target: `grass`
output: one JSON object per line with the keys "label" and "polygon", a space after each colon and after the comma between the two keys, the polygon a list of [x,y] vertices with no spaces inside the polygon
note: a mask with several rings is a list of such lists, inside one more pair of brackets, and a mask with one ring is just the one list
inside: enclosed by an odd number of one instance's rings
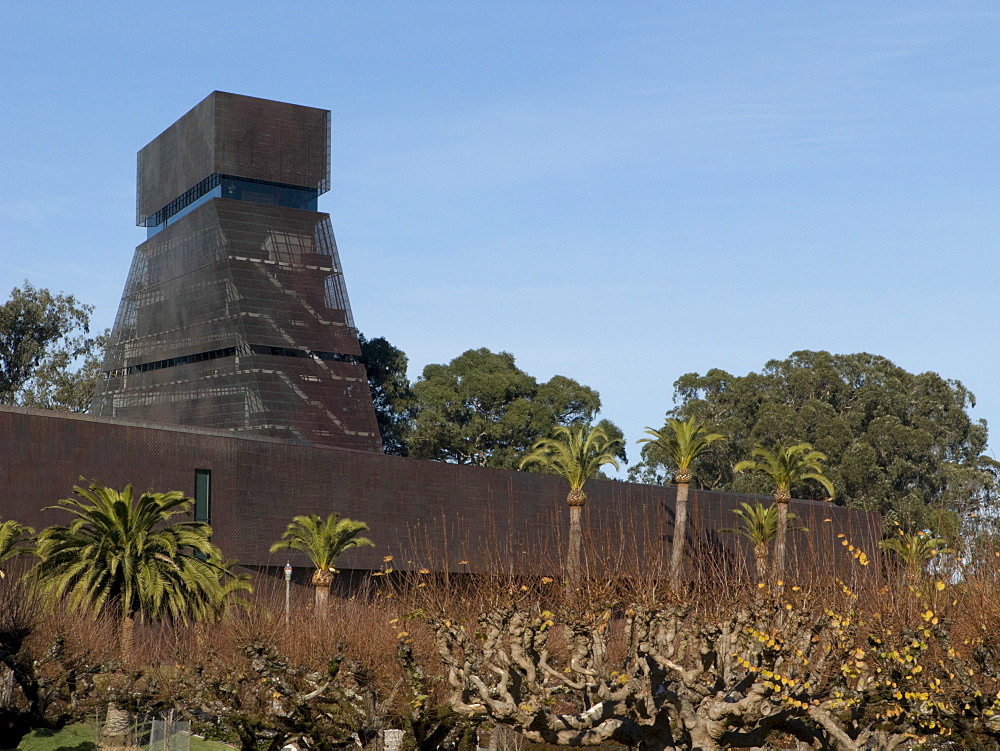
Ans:
{"label": "grass", "polygon": [[18,751],[95,751],[98,747],[95,741],[93,727],[86,723],[79,723],[62,729],[58,731],[44,730],[35,730],[25,736],[17,747]]}
{"label": "grass", "polygon": [[[42,730],[35,730],[28,734],[17,747],[18,751],[99,751],[99,746],[96,742],[93,725],[86,723],[78,723],[58,731]],[[190,751],[231,751],[232,747],[224,744],[192,737],[190,743]]]}

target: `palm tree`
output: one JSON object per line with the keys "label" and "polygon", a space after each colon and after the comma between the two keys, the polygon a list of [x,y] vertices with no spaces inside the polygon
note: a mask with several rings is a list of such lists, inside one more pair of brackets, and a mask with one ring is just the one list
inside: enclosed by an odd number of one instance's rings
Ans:
{"label": "palm tree", "polygon": [[946,547],[946,540],[931,535],[923,531],[908,534],[899,529],[899,537],[879,541],[880,548],[894,552],[902,561],[907,579],[913,581],[918,578],[928,561],[940,554],[955,553],[953,549]]}
{"label": "palm tree", "polygon": [[135,499],[131,484],[120,491],[91,481],[87,488],[76,486],[73,490],[80,498],[59,499],[57,508],[62,508],[77,516],[68,526],[52,526],[40,532],[35,553],[41,558],[32,573],[52,598],[67,598],[69,608],[97,614],[110,611],[119,619],[120,662],[127,667],[133,662],[134,626],[136,619],[207,620],[218,616],[227,604],[230,595],[251,589],[246,577],[233,575],[230,562],[224,562],[218,548],[210,542],[211,527],[203,522],[170,520],[189,511],[193,501],[179,492],[158,493],[148,492]]}
{"label": "palm tree", "polygon": [[359,535],[369,530],[365,523],[345,518],[341,520],[338,513],[332,513],[325,521],[315,514],[294,517],[279,541],[274,543],[270,549],[271,554],[283,550],[295,550],[305,554],[316,568],[311,579],[314,589],[314,607],[316,613],[326,613],[330,589],[335,571],[334,565],[337,558],[347,550],[355,547],[374,546],[372,541]]}
{"label": "palm tree", "polygon": [[733,469],[737,472],[748,471],[765,475],[772,481],[775,487],[774,497],[777,505],[777,523],[775,549],[774,572],[779,577],[784,574],[786,553],[787,527],[792,488],[799,486],[806,481],[813,481],[823,487],[832,498],[834,491],[833,483],[824,473],[823,463],[827,460],[826,454],[814,449],[810,443],[800,443],[787,447],[777,442],[769,449],[758,444],[751,452],[754,458],[737,463]]}
{"label": "palm tree", "polygon": [[677,485],[676,510],[671,553],[671,574],[675,582],[679,580],[681,569],[686,533],[689,487],[692,477],[691,464],[698,456],[710,448],[714,442],[726,440],[723,435],[716,433],[708,433],[703,425],[692,417],[685,421],[677,419],[668,419],[663,430],[659,431],[647,428],[646,433],[654,437],[641,439],[639,443],[649,443],[661,451],[675,466],[674,480]]}
{"label": "palm tree", "polygon": [[567,498],[570,513],[569,536],[566,564],[567,578],[572,583],[579,581],[581,570],[582,527],[581,523],[582,509],[586,502],[586,496],[583,489],[587,481],[595,477],[603,465],[619,466],[615,455],[622,445],[622,440],[610,437],[603,427],[575,424],[570,426],[555,426],[553,437],[540,440],[533,445],[531,451],[520,463],[521,469],[534,464],[564,478],[569,483],[570,489]]}
{"label": "palm tree", "polygon": [[[13,520],[0,521],[0,564],[18,555],[32,551],[32,546],[29,538],[34,535],[34,530]],[[0,568],[0,579],[5,578],[5,572]]]}
{"label": "palm tree", "polygon": [[[720,530],[726,532],[730,532],[740,535],[750,542],[753,547],[756,571],[761,581],[766,581],[769,577],[769,548],[777,533],[777,508],[775,504],[766,507],[758,502],[751,504],[742,501],[741,508],[731,510],[742,520],[739,528]],[[796,518],[795,513],[789,513],[788,518],[789,522]],[[799,531],[809,531],[803,527],[795,527]]]}
{"label": "palm tree", "polygon": [[[68,598],[68,608],[97,614],[108,611],[118,618],[120,660],[123,667],[131,667],[134,655],[134,625],[137,618],[163,618],[198,621],[218,617],[233,594],[251,589],[246,576],[235,576],[215,545],[210,542],[211,526],[200,521],[171,522],[172,517],[188,512],[193,501],[179,492],[145,493],[135,500],[131,484],[119,491],[91,481],[87,488],[76,486],[73,490],[80,498],[61,499],[54,508],[63,508],[77,517],[67,526],[53,526],[42,531],[36,539],[36,554],[41,560],[31,572],[46,593],[54,599]],[[115,744],[123,744],[131,725],[131,715],[111,702],[102,734]]]}

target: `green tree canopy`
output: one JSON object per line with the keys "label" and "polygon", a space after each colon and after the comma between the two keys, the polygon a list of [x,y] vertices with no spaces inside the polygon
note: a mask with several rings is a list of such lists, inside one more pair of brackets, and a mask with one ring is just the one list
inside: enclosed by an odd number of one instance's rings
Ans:
{"label": "green tree canopy", "polygon": [[[836,503],[882,513],[887,524],[898,521],[910,530],[934,525],[936,508],[968,505],[968,499],[995,499],[997,464],[983,455],[988,435],[985,420],[972,420],[967,410],[975,405],[975,396],[958,381],[948,380],[935,373],[912,374],[883,357],[868,354],[834,355],[827,352],[799,351],[784,360],[770,360],[760,372],[738,377],[719,369],[686,374],[675,382],[675,407],[666,417],[686,419],[693,417],[730,438],[723,448],[698,458],[698,477],[705,486],[745,492],[768,493],[772,489],[763,475],[736,475],[733,466],[750,455],[755,445],[807,442],[829,457],[825,472],[837,490]],[[662,468],[673,470],[668,458],[643,451],[643,463],[633,470],[633,478],[662,481]],[[817,486],[802,489],[809,497],[822,498],[826,491]]]}
{"label": "green tree canopy", "polygon": [[[518,368],[512,355],[505,352],[497,353],[484,348],[465,352],[446,365],[434,364],[425,367],[421,379],[413,385],[417,410],[413,431],[408,438],[409,453],[412,457],[499,468],[516,469],[533,444],[552,433],[554,426],[591,422],[602,406],[598,392],[569,378],[557,375],[543,384]],[[613,440],[622,440],[621,430],[603,419],[598,425]],[[625,460],[623,447],[617,455]]]}
{"label": "green tree canopy", "polygon": [[97,382],[107,331],[95,337],[89,337],[89,320],[94,306],[81,304],[72,296],[51,293],[25,282],[23,289],[14,288],[8,301],[0,306],[0,403],[81,412],[88,410]]}
{"label": "green tree canopy", "polygon": [[382,337],[370,339],[359,333],[362,361],[365,367],[378,425],[385,453],[404,456],[408,454],[407,439],[411,431],[415,410],[415,398],[407,376],[408,359],[405,353]]}

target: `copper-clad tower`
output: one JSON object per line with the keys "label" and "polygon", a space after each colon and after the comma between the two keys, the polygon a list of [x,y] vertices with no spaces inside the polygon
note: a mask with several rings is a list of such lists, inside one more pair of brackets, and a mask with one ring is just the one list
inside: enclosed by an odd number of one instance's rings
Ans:
{"label": "copper-clad tower", "polygon": [[225,429],[353,449],[380,451],[379,435],[329,215],[317,211],[317,196],[329,189],[329,111],[215,91],[139,152],[138,158],[137,223],[147,228],[149,238],[136,249],[105,360],[105,375],[93,402],[98,415]]}

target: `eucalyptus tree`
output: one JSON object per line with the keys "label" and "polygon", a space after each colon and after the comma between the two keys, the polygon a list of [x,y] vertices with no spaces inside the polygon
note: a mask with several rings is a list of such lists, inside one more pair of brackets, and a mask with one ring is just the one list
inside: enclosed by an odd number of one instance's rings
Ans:
{"label": "eucalyptus tree", "polygon": [[[550,435],[555,426],[592,422],[602,406],[598,391],[558,374],[544,383],[519,368],[512,354],[481,349],[467,351],[446,364],[428,364],[412,388],[414,398],[412,428],[406,436],[409,457],[514,470],[536,442]],[[621,431],[609,421],[601,420],[609,436],[622,438]],[[627,462],[622,440],[618,457]]]}
{"label": "eucalyptus tree", "polygon": [[569,426],[555,426],[552,437],[540,440],[533,445],[530,453],[521,460],[520,467],[524,468],[535,465],[566,480],[570,487],[567,497],[570,518],[566,567],[567,577],[571,583],[579,582],[581,571],[582,521],[582,509],[586,502],[586,496],[583,489],[587,481],[596,477],[603,466],[608,465],[619,467],[616,457],[621,448],[621,440],[611,436],[602,425],[591,427],[585,424],[574,424]]}
{"label": "eucalyptus tree", "polygon": [[[995,505],[1000,483],[1000,467],[985,454],[989,436],[985,421],[969,415],[977,399],[962,383],[934,372],[912,373],[879,356],[867,353],[833,354],[823,351],[798,351],[783,359],[769,361],[754,372],[736,374],[715,368],[682,376],[674,382],[674,408],[665,416],[683,419],[694,417],[713,431],[727,435],[727,441],[697,461],[700,479],[707,486],[735,492],[756,493],[765,490],[764,478],[733,474],[734,464],[750,456],[752,446],[807,441],[829,458],[824,471],[836,487],[838,505],[881,513],[885,534],[895,534],[893,522],[899,522],[907,532],[931,528],[936,535],[948,538],[953,522],[938,512],[942,508],[965,517],[974,511],[982,521],[988,518],[987,509]],[[630,466],[629,477],[662,483],[665,465],[647,444],[641,461]],[[809,498],[822,497],[819,486],[800,490]]]}
{"label": "eucalyptus tree", "polygon": [[350,548],[373,546],[373,541],[360,535],[369,529],[365,523],[345,518],[341,519],[337,513],[331,513],[326,520],[315,514],[295,516],[280,539],[270,547],[271,554],[283,550],[295,550],[306,555],[315,568],[311,581],[314,588],[314,605],[316,613],[325,613],[328,608],[329,592],[332,584],[336,560]]}
{"label": "eucalyptus tree", "polygon": [[675,582],[679,580],[686,538],[689,489],[692,478],[692,463],[715,443],[726,439],[722,434],[709,432],[702,423],[692,417],[686,420],[668,419],[664,428],[659,431],[649,428],[645,430],[652,438],[640,439],[639,443],[651,444],[674,468],[674,479],[677,486],[675,523],[674,527],[671,554],[671,573]]}
{"label": "eucalyptus tree", "polygon": [[815,482],[827,492],[831,499],[834,493],[833,483],[824,473],[825,454],[816,450],[808,443],[800,443],[789,446],[774,444],[770,449],[759,445],[753,447],[752,454],[754,458],[736,463],[734,472],[753,472],[767,477],[774,486],[774,496],[777,508],[777,523],[775,547],[774,574],[780,577],[785,573],[787,527],[792,488],[800,487],[807,481]]}
{"label": "eucalyptus tree", "polygon": [[174,518],[187,513],[194,502],[179,491],[164,493],[145,492],[136,499],[131,484],[119,491],[91,481],[87,487],[73,487],[78,498],[61,499],[55,507],[76,516],[68,525],[48,527],[37,535],[36,555],[40,558],[32,573],[45,592],[55,599],[67,601],[69,609],[97,614],[110,613],[118,619],[120,659],[124,667],[132,666],[134,655],[134,626],[137,619],[206,620],[217,618],[231,600],[230,596],[251,590],[246,576],[233,574],[230,563],[224,561],[218,547],[210,542],[211,528],[207,523]]}
{"label": "eucalyptus tree", "polygon": [[9,300],[0,304],[0,404],[6,404],[80,412],[88,410],[100,373],[100,363],[107,338],[107,331],[90,337],[90,317],[94,306],[79,303],[74,296],[51,293],[48,289],[38,288],[26,281],[23,288],[13,288]]}

